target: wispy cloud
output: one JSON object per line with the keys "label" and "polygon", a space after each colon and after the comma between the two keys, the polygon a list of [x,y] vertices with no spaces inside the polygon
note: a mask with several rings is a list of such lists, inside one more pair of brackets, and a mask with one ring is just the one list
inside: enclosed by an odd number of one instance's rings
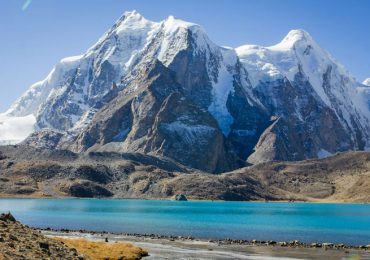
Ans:
{"label": "wispy cloud", "polygon": [[22,7],[23,12],[24,11],[29,7],[32,2],[32,0],[26,0]]}

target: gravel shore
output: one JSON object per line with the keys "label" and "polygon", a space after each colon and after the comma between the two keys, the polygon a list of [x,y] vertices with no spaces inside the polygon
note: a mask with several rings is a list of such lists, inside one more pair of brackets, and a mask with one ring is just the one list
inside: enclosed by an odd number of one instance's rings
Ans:
{"label": "gravel shore", "polygon": [[78,231],[45,229],[41,231],[44,235],[53,237],[54,236],[66,238],[83,238],[91,240],[97,240],[122,241],[129,242],[144,249],[149,252],[148,259],[341,259],[351,257],[361,257],[358,259],[370,259],[370,246],[349,246],[341,244],[323,243],[317,243],[307,244],[296,241],[278,241],[234,240],[227,239],[223,240],[208,240],[185,237],[163,236],[151,234],[142,235],[140,234],[114,234],[106,232],[91,232],[82,230]]}

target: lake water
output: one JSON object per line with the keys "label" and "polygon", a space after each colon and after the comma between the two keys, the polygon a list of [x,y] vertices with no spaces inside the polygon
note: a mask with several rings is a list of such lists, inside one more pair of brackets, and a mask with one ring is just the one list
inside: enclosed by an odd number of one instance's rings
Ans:
{"label": "lake water", "polygon": [[32,227],[51,228],[84,229],[94,231],[107,231],[121,233],[145,233],[167,235],[178,235],[214,239],[221,238],[270,240],[286,241],[296,239],[306,242],[328,242],[352,244],[370,244],[370,205],[294,203],[224,202],[188,202],[166,201],[130,200],[67,199],[0,199],[0,212],[11,211],[18,220]]}

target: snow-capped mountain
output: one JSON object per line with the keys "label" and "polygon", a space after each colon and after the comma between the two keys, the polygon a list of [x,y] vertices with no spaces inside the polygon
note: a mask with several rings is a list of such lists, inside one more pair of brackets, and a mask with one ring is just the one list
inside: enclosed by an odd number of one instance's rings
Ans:
{"label": "snow-capped mountain", "polygon": [[[364,149],[368,147],[370,134],[369,127],[370,112],[366,104],[366,99],[359,92],[360,84],[349,73],[312,39],[308,33],[302,30],[292,30],[279,44],[269,47],[250,45],[242,46],[236,49],[241,61],[249,73],[253,88],[258,92],[265,107],[269,109],[271,114],[279,117],[279,121],[263,135],[259,142],[255,153],[248,159],[253,162],[264,160],[277,159],[287,160],[317,157],[325,156],[337,151],[352,149]],[[283,146],[275,144],[282,141]],[[292,146],[297,146],[293,149],[296,153],[292,153]]]}
{"label": "snow-capped mountain", "polygon": [[240,167],[248,161],[253,163],[271,160],[296,160],[327,156],[338,151],[353,149],[365,149],[370,147],[370,114],[368,104],[369,99],[363,90],[365,86],[359,83],[303,30],[293,30],[277,45],[269,47],[247,45],[234,49],[217,46],[210,40],[201,26],[170,17],[161,22],[148,21],[138,13],[128,11],[84,55],[63,59],[56,65],[46,79],[35,84],[0,118],[4,123],[10,120],[27,121],[27,129],[16,137],[4,135],[12,129],[0,124],[0,138],[4,141],[24,139],[26,134],[32,133],[25,143],[36,146],[69,149],[76,152],[95,151],[137,152],[169,157],[188,166],[211,172],[219,172]]}

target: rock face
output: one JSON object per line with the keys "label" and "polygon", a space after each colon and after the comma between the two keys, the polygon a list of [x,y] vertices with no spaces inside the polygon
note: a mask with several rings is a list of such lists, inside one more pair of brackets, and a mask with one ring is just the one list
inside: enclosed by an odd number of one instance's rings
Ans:
{"label": "rock face", "polygon": [[63,133],[59,131],[51,129],[45,128],[33,133],[29,135],[27,139],[22,142],[22,144],[35,147],[41,148],[45,148],[50,149],[55,148],[60,141],[60,140],[63,136]]}
{"label": "rock face", "polygon": [[[156,59],[153,63],[145,64],[139,67],[138,76],[118,96],[96,113],[86,130],[78,135],[72,145],[68,142],[58,147],[74,150],[78,152],[91,151],[137,152],[169,157],[185,165],[207,171],[222,171],[237,167],[237,161],[228,155],[223,134],[216,121],[209,112],[196,105],[190,98],[185,95],[183,90],[175,78],[175,74]],[[129,94],[136,86],[140,86],[140,88]]]}
{"label": "rock face", "polygon": [[74,197],[86,198],[103,197],[110,197],[114,194],[99,184],[92,182],[87,181],[83,181],[81,182],[75,182],[66,187],[63,187],[61,190]]}
{"label": "rock face", "polygon": [[149,21],[136,12],[129,12],[124,14],[102,38],[83,55],[64,59],[58,63],[46,79],[33,85],[6,113],[6,118],[23,118],[30,115],[36,119],[35,130],[23,143],[39,148],[66,149],[75,152],[97,152],[140,153],[162,158],[167,157],[188,167],[214,173],[224,172],[247,165],[274,160],[299,160],[324,157],[339,151],[368,149],[370,145],[370,95],[367,87],[355,81],[346,71],[303,30],[293,30],[278,45],[267,47],[246,45],[235,49],[217,46],[208,38],[201,26],[171,17],[159,23]]}

